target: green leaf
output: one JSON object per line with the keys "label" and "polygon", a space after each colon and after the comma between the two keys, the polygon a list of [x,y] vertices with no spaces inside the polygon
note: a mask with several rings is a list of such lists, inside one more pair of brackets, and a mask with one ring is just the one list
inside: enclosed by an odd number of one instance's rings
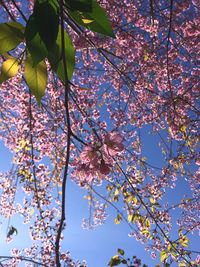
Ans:
{"label": "green leaf", "polygon": [[1,70],[0,79],[0,84],[5,81],[13,77],[18,73],[19,67],[19,63],[17,59],[15,58],[11,58],[7,59],[7,60],[3,62]]}
{"label": "green leaf", "polygon": [[112,257],[108,264],[108,266],[112,267],[115,266],[119,265],[121,262],[121,258],[120,260],[119,255],[116,255]]}
{"label": "green leaf", "polygon": [[[61,28],[59,28],[59,32],[57,37],[56,44],[50,51],[48,58],[52,68],[56,73],[60,79],[64,82],[65,82],[65,76],[63,63],[62,54],[62,43],[61,32]],[[64,34],[65,54],[66,59],[67,73],[68,79],[70,80],[73,74],[75,63],[75,50],[73,46],[72,42],[69,36],[65,31]]]}
{"label": "green leaf", "polygon": [[52,48],[55,44],[56,39],[58,34],[59,22],[59,7],[57,1],[53,0],[47,0],[45,1],[37,0],[34,6],[34,10],[33,15],[35,19],[35,24],[36,22],[38,32],[42,40],[48,49]]}
{"label": "green leaf", "polygon": [[92,11],[92,0],[65,0],[66,3],[68,8],[75,11],[79,11],[90,12]]}
{"label": "green leaf", "polygon": [[45,92],[45,90],[47,82],[47,67],[45,61],[41,61],[38,65],[34,66],[33,67],[33,62],[31,57],[29,54],[25,62],[25,71],[24,75],[25,75],[26,82],[32,93],[35,96],[38,103],[38,105],[40,105],[41,99]]}
{"label": "green leaf", "polygon": [[[78,11],[68,10],[69,14],[74,21],[84,27],[92,31],[100,33],[106,35],[106,36],[115,37],[110,23],[108,19],[104,9],[94,0],[92,0],[92,8],[91,12],[82,12]],[[87,22],[85,24],[84,22],[85,20]],[[91,23],[87,23],[89,20],[90,22]]]}
{"label": "green leaf", "polygon": [[48,52],[44,43],[41,39],[41,38],[38,32],[37,27],[35,20],[35,18],[32,14],[29,19],[26,26],[25,33],[26,43],[28,50],[31,55],[33,63],[33,67],[34,66],[36,65],[46,57],[47,57]]}
{"label": "green leaf", "polygon": [[24,37],[24,28],[22,24],[15,22],[9,22],[5,23],[1,23],[0,26],[0,54],[2,54],[15,48],[18,44],[22,42]]}
{"label": "green leaf", "polygon": [[118,251],[118,255],[119,254],[123,256],[125,253],[123,249],[118,249],[117,253]]}

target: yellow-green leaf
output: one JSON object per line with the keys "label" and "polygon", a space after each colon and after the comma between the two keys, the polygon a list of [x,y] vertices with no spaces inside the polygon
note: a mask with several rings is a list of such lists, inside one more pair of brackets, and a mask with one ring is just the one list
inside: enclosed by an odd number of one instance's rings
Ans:
{"label": "yellow-green leaf", "polygon": [[82,19],[83,23],[85,24],[89,24],[93,22],[94,20],[83,18]]}
{"label": "yellow-green leaf", "polygon": [[171,245],[170,243],[167,247],[168,251],[170,251],[172,246]]}
{"label": "yellow-green leaf", "polygon": [[126,200],[127,200],[128,203],[131,203],[134,202],[132,203],[136,205],[138,203],[138,199],[134,196],[130,195],[131,196],[128,196]]}
{"label": "yellow-green leaf", "polygon": [[33,68],[33,64],[32,59],[30,55],[28,55],[28,56],[25,63],[25,77],[27,84],[31,91],[34,96],[35,96],[39,106],[40,104],[41,99],[45,92],[47,81],[47,67],[45,61],[42,61],[35,66]]}
{"label": "yellow-green leaf", "polygon": [[146,227],[149,228],[150,228],[151,224],[149,220],[147,218],[145,222],[146,223]]}
{"label": "yellow-green leaf", "polygon": [[178,266],[181,267],[185,267],[186,265],[186,263],[182,261],[178,263]]}
{"label": "yellow-green leaf", "polygon": [[14,77],[18,72],[19,68],[19,63],[17,59],[15,58],[11,58],[7,59],[7,60],[3,62],[1,70],[0,79],[0,83],[4,82],[5,81],[10,78]]}
{"label": "yellow-green leaf", "polygon": [[115,219],[115,224],[120,224],[120,223],[122,219],[122,217],[119,213]]}
{"label": "yellow-green leaf", "polygon": [[187,127],[184,125],[182,125],[180,129],[180,130],[182,133],[186,133]]}
{"label": "yellow-green leaf", "polygon": [[184,247],[188,247],[189,240],[187,236],[182,236],[180,240],[180,244]]}
{"label": "yellow-green leaf", "polygon": [[167,260],[168,255],[166,251],[161,251],[160,256],[160,262],[163,262],[166,258]]}
{"label": "yellow-green leaf", "polygon": [[24,35],[24,28],[22,24],[15,22],[9,22],[5,23],[1,23],[0,26],[0,54],[11,50],[15,48],[19,43],[23,41]]}
{"label": "yellow-green leaf", "polygon": [[122,255],[122,257],[125,253],[123,249],[118,248],[117,252],[118,250],[118,254]]}
{"label": "yellow-green leaf", "polygon": [[141,231],[143,235],[150,235],[150,232],[146,229],[145,229]]}
{"label": "yellow-green leaf", "polygon": [[133,214],[129,214],[127,219],[129,223],[130,222],[131,222],[134,215]]}
{"label": "yellow-green leaf", "polygon": [[145,48],[144,53],[144,61],[147,61],[149,58],[147,50]]}
{"label": "yellow-green leaf", "polygon": [[33,215],[35,211],[33,207],[31,209],[30,207],[29,214],[32,216]]}
{"label": "yellow-green leaf", "polygon": [[120,259],[119,255],[116,255],[112,257],[108,264],[108,266],[113,267],[119,265],[121,263],[121,259]]}
{"label": "yellow-green leaf", "polygon": [[112,185],[107,185],[106,189],[108,190],[106,191],[112,191],[113,187]]}
{"label": "yellow-green leaf", "polygon": [[156,201],[153,197],[149,197],[151,198],[149,199],[151,203],[151,204],[155,204],[156,202]]}
{"label": "yellow-green leaf", "polygon": [[147,61],[149,57],[147,56],[149,55],[144,55],[144,61]]}
{"label": "yellow-green leaf", "polygon": [[114,196],[118,196],[119,194],[119,190],[117,188],[114,193]]}
{"label": "yellow-green leaf", "polygon": [[137,198],[135,197],[133,197],[132,200],[134,204],[137,204],[138,202]]}

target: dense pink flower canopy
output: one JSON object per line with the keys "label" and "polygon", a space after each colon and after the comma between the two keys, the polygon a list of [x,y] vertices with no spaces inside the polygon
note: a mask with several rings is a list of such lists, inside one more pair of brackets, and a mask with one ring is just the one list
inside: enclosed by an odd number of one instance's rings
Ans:
{"label": "dense pink flower canopy", "polygon": [[[31,258],[48,266],[55,266],[55,250],[63,205],[63,199],[57,189],[62,187],[64,174],[88,191],[88,199],[92,211],[90,219],[83,222],[84,226],[92,228],[106,221],[106,204],[111,203],[119,212],[120,203],[119,199],[123,201],[123,208],[114,222],[126,221],[131,230],[130,235],[146,245],[146,249],[151,251],[153,257],[166,254],[165,260],[186,264],[180,266],[197,266],[200,258],[188,248],[188,234],[200,232],[200,186],[200,153],[199,149],[200,129],[200,94],[198,65],[199,61],[200,2],[196,0],[172,0],[168,1],[148,0],[141,1],[123,0],[99,0],[99,4],[105,9],[114,29],[115,39],[74,26],[66,21],[65,26],[73,41],[76,51],[76,62],[75,69],[70,85],[68,104],[70,127],[66,113],[65,87],[48,65],[48,82],[45,95],[42,99],[40,108],[30,92],[24,80],[24,68],[22,64],[17,75],[0,85],[0,137],[14,154],[12,168],[9,172],[0,174],[0,214],[8,218],[15,214],[22,215],[25,223],[30,223],[32,246],[21,251],[16,250],[11,253],[14,257],[2,266],[17,266],[22,259],[18,257]],[[35,1],[9,1],[0,6],[0,16],[3,22],[10,20],[23,21],[22,15],[17,7],[21,9],[27,19],[31,13]],[[183,196],[179,203],[173,203],[173,199],[166,202],[165,194],[169,191],[176,195],[177,182],[182,180],[187,183],[187,196]],[[70,258],[69,252],[63,252],[61,242],[60,257],[63,266],[80,266]],[[146,148],[149,132],[154,138],[155,150],[150,151]],[[181,213],[176,222],[172,218],[171,211],[180,207]],[[176,239],[171,239],[170,234],[175,224],[180,229]],[[19,56],[25,56],[23,45],[16,48],[12,53]],[[106,196],[100,198],[97,185],[106,186]],[[19,201],[14,197],[23,193],[23,199]],[[6,59],[4,54],[0,59],[0,65]],[[66,169],[66,158],[70,165]],[[152,160],[155,154],[158,160]],[[10,234],[8,241],[12,239]]]}

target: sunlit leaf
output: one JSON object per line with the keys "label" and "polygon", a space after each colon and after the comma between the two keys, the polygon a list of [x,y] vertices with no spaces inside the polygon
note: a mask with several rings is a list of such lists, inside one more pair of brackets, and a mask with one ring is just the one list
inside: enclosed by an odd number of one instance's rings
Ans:
{"label": "sunlit leaf", "polygon": [[182,261],[178,263],[178,265],[179,267],[183,267],[187,266],[185,262]]}
{"label": "sunlit leaf", "polygon": [[171,245],[170,243],[167,247],[168,251],[170,251],[172,246]]}
{"label": "sunlit leaf", "polygon": [[106,189],[109,191],[112,191],[113,187],[112,185],[107,185]]}
{"label": "sunlit leaf", "polygon": [[117,188],[114,193],[114,196],[118,196],[119,194],[119,190]]}
{"label": "sunlit leaf", "polygon": [[147,219],[146,218],[145,223],[147,228],[150,228],[151,224],[149,220]]}
{"label": "sunlit leaf", "polygon": [[144,53],[144,61],[146,61],[150,58],[149,57],[147,50],[145,48]]}
{"label": "sunlit leaf", "polygon": [[184,134],[186,134],[187,128],[187,126],[186,125],[182,125],[180,129],[180,131]]}
{"label": "sunlit leaf", "polygon": [[145,229],[141,231],[143,235],[147,235],[148,237],[150,234],[150,232],[146,229]]}
{"label": "sunlit leaf", "polygon": [[117,250],[118,254],[119,254],[123,256],[125,254],[123,249],[119,249]]}
{"label": "sunlit leaf", "polygon": [[122,220],[122,216],[119,214],[118,214],[114,221],[115,221],[115,224],[120,224],[121,220]]}
{"label": "sunlit leaf", "polygon": [[28,56],[25,63],[25,76],[26,82],[32,93],[35,96],[39,106],[40,104],[41,99],[45,92],[47,81],[47,67],[45,61],[42,61],[37,65],[33,67],[32,57],[29,55]]}
{"label": "sunlit leaf", "polygon": [[0,83],[1,83],[9,79],[10,78],[14,77],[18,72],[19,68],[19,63],[17,59],[15,58],[11,58],[7,59],[7,60],[3,62],[1,70],[0,79]]}
{"label": "sunlit leaf", "polygon": [[128,203],[132,203],[136,205],[138,203],[138,199],[133,195],[131,195],[126,198],[126,199]]}
{"label": "sunlit leaf", "polygon": [[15,22],[9,22],[5,23],[1,23],[0,26],[0,54],[9,51],[13,49],[19,44],[23,41],[24,37],[24,28],[22,24]]}
{"label": "sunlit leaf", "polygon": [[188,247],[189,240],[188,237],[183,235],[182,237],[181,235],[180,244],[184,247]]}
{"label": "sunlit leaf", "polygon": [[134,215],[133,214],[129,214],[127,219],[129,223],[130,222],[131,222]]}
{"label": "sunlit leaf", "polygon": [[33,215],[35,211],[33,207],[31,209],[30,207],[29,213],[31,217]]}
{"label": "sunlit leaf", "polygon": [[89,24],[93,22],[95,20],[85,19],[83,18],[82,20],[84,24]]}
{"label": "sunlit leaf", "polygon": [[116,255],[112,257],[108,264],[108,266],[112,267],[115,266],[119,265],[121,263],[121,259],[120,259],[119,255]]}
{"label": "sunlit leaf", "polygon": [[[61,33],[61,29],[60,27],[56,42],[56,44],[50,51],[48,57],[49,60],[52,68],[56,73],[60,79],[64,82],[65,82],[65,77],[63,61],[62,56],[62,42]],[[73,74],[75,63],[75,50],[73,46],[72,42],[68,34],[65,31],[64,35],[65,53],[66,59],[67,75],[69,80],[70,80]]]}
{"label": "sunlit leaf", "polygon": [[149,197],[151,198],[149,199],[151,203],[151,204],[155,204],[156,202],[156,201],[153,197]]}
{"label": "sunlit leaf", "polygon": [[166,251],[161,251],[160,256],[160,262],[162,262],[168,258],[168,255]]}
{"label": "sunlit leaf", "polygon": [[138,203],[138,199],[135,197],[133,197],[132,200],[133,203],[136,204]]}

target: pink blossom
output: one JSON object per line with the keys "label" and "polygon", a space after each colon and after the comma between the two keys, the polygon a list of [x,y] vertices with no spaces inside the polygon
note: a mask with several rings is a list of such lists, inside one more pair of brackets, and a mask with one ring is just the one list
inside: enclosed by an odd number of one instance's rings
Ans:
{"label": "pink blossom", "polygon": [[84,149],[80,155],[80,158],[81,162],[88,164],[93,167],[97,165],[99,162],[99,156],[98,151],[94,151],[96,150],[92,147],[90,146],[85,146]]}
{"label": "pink blossom", "polygon": [[104,175],[108,175],[109,174],[111,170],[111,166],[108,164],[104,162],[106,161],[102,160],[99,169],[100,167],[100,173]]}
{"label": "pink blossom", "polygon": [[104,143],[104,149],[107,155],[110,156],[114,156],[118,154],[124,150],[124,146],[122,142],[123,142],[123,137],[118,133],[109,133],[105,136]]}
{"label": "pink blossom", "polygon": [[196,260],[195,258],[195,263],[198,264],[200,264],[200,255],[197,255]]}

